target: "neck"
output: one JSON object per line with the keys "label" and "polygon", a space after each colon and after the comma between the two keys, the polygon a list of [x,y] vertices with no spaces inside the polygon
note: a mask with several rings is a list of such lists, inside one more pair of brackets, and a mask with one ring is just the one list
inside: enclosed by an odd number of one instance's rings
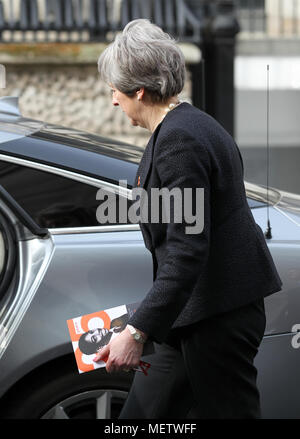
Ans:
{"label": "neck", "polygon": [[164,103],[160,103],[152,105],[153,106],[149,108],[149,115],[147,119],[146,128],[153,133],[158,125],[163,120],[167,113],[177,106],[180,102],[177,96],[174,96]]}

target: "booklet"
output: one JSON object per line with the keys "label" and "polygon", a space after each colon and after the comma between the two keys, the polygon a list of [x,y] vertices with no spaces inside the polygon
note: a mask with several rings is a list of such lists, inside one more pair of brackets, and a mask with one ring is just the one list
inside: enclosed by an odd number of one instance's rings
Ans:
{"label": "booklet", "polygon": [[[139,302],[127,305],[122,305],[66,320],[68,327],[79,373],[82,373],[105,367],[105,361],[94,362],[93,359],[98,349],[106,345],[122,331],[126,327],[127,323],[139,305]],[[141,360],[138,371],[142,371],[147,376],[150,364]],[[145,342],[143,355],[153,352],[152,342]]]}

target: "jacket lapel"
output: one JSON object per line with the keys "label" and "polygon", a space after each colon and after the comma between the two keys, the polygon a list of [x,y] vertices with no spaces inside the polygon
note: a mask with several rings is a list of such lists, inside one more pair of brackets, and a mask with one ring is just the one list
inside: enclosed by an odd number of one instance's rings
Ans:
{"label": "jacket lapel", "polygon": [[150,138],[143,155],[139,165],[135,180],[134,187],[144,187],[147,179],[147,177],[151,168],[153,154],[153,150],[155,142],[158,132],[154,132]]}
{"label": "jacket lapel", "polygon": [[[134,187],[144,187],[152,165],[153,149],[155,141],[154,135],[152,135],[146,147],[143,155],[139,165],[135,180]],[[146,248],[152,252],[152,242],[150,232],[143,222],[139,222],[140,227],[143,237]]]}

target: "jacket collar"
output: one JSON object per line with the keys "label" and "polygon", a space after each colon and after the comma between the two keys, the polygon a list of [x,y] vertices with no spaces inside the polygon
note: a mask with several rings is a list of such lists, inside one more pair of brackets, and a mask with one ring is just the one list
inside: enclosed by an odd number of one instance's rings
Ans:
{"label": "jacket collar", "polygon": [[151,136],[147,145],[145,149],[141,160],[138,169],[135,180],[134,186],[137,187],[144,187],[149,171],[151,167],[153,154],[153,149],[156,137],[158,133],[155,135],[157,128],[156,129]]}
{"label": "jacket collar", "polygon": [[134,184],[134,187],[144,187],[147,180],[148,175],[151,168],[152,162],[153,153],[155,142],[161,127],[162,123],[166,121],[170,116],[171,114],[175,115],[180,109],[183,111],[185,104],[189,105],[188,103],[184,102],[167,114],[161,123],[157,126],[155,130],[152,134],[146,147],[138,168]]}

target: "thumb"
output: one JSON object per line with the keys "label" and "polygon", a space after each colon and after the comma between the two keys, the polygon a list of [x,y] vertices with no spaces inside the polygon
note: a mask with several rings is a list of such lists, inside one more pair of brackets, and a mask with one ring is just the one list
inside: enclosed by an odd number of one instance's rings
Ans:
{"label": "thumb", "polygon": [[102,361],[106,362],[108,359],[110,349],[109,344],[105,346],[97,352],[95,357],[94,357],[93,361],[98,362],[98,361]]}

